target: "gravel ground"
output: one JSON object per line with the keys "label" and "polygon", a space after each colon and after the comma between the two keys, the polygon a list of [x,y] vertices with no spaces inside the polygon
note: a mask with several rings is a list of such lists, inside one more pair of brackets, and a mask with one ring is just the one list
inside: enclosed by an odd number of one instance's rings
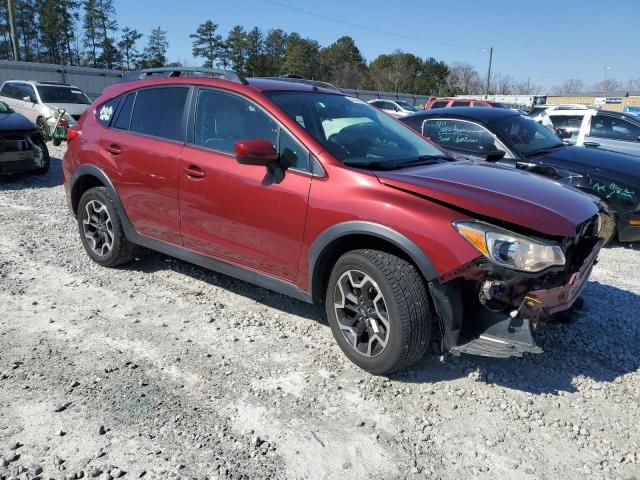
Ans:
{"label": "gravel ground", "polygon": [[53,170],[44,178],[25,176],[0,182],[0,479],[148,478],[247,479],[459,479],[640,478],[640,277],[640,248],[615,246],[604,251],[584,294],[585,308],[573,325],[552,325],[537,334],[545,354],[510,360],[426,357],[415,368],[387,377],[371,377],[348,362],[334,342],[320,309],[152,252],[123,269],[100,268],[86,257],[65,203],[59,159],[65,150],[52,148]]}

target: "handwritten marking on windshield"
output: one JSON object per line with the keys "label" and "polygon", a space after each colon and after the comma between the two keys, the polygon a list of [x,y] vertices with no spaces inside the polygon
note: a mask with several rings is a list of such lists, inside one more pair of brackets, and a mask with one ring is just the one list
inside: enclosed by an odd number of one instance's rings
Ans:
{"label": "handwritten marking on windshield", "polygon": [[613,196],[629,199],[633,199],[635,192],[627,189],[628,188],[621,187],[614,183],[610,183],[609,185],[605,185],[598,182],[596,182],[592,188],[595,192],[605,194],[606,198],[610,198]]}

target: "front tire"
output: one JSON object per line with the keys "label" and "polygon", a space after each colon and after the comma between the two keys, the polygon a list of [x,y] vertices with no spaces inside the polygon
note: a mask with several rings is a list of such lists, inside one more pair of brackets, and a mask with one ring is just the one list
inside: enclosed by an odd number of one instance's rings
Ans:
{"label": "front tire", "polygon": [[617,227],[616,220],[614,216],[607,207],[606,211],[601,214],[602,225],[599,234],[600,237],[604,239],[603,247],[604,246],[608,245],[616,240],[617,236]]}
{"label": "front tire", "polygon": [[49,135],[48,128],[44,119],[45,118],[39,117],[37,120],[36,124],[42,138],[44,144],[45,143],[49,140]]}
{"label": "front tire", "polygon": [[402,258],[382,251],[364,249],[347,252],[339,258],[334,267],[328,283],[325,303],[327,316],[333,335],[344,354],[359,367],[373,374],[386,374],[408,367],[422,358],[429,347],[435,316],[424,281],[414,266]]}
{"label": "front tire", "polygon": [[50,155],[46,144],[43,140],[39,145],[42,149],[43,157],[43,165],[31,171],[32,174],[37,175],[44,175],[49,172],[50,166]]}
{"label": "front tire", "polygon": [[98,264],[105,267],[114,267],[128,263],[134,258],[136,249],[135,245],[128,241],[124,233],[121,220],[113,199],[108,190],[103,187],[96,187],[88,190],[81,197],[77,212],[78,227],[82,243],[89,257]]}

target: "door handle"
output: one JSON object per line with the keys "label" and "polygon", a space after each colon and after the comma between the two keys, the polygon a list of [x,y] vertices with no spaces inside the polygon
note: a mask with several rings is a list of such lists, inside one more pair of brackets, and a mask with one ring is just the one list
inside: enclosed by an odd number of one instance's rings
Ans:
{"label": "door handle", "polygon": [[600,145],[600,144],[596,142],[586,141],[588,142],[583,142],[583,145],[586,147],[599,147]]}
{"label": "door handle", "polygon": [[183,172],[188,176],[197,179],[201,179],[205,177],[206,175],[205,171],[203,170],[199,167],[195,165],[191,165],[188,167],[183,168]]}
{"label": "door handle", "polygon": [[120,146],[116,144],[111,144],[107,146],[106,145],[105,150],[108,152],[113,155],[119,155],[122,151]]}

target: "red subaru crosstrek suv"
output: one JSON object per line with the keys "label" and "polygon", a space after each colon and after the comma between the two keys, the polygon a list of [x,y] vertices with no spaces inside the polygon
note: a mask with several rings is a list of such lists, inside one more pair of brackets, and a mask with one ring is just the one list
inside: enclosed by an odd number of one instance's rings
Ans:
{"label": "red subaru crosstrek suv", "polygon": [[574,303],[588,278],[602,242],[599,233],[599,206],[593,199],[569,187],[529,173],[480,161],[454,161],[417,133],[357,98],[347,96],[331,85],[296,79],[245,79],[229,71],[194,69],[155,69],[136,73],[130,80],[106,89],[70,131],[63,165],[66,194],[88,256],[102,266],[113,267],[132,260],[136,246],[144,246],[308,302],[324,302],[333,335],[347,357],[367,371],[382,375],[417,362],[430,347],[437,351],[505,357],[540,351],[530,331]]}

